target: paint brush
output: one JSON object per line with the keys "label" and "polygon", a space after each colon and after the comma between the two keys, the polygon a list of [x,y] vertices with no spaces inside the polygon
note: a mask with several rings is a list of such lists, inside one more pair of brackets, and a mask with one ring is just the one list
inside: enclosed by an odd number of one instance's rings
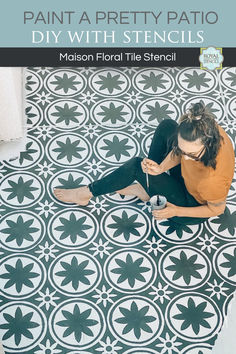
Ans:
{"label": "paint brush", "polygon": [[147,187],[149,190],[149,179],[148,172],[146,172],[146,181]]}
{"label": "paint brush", "polygon": [[149,190],[149,182],[148,169],[146,164],[146,181],[147,187]]}

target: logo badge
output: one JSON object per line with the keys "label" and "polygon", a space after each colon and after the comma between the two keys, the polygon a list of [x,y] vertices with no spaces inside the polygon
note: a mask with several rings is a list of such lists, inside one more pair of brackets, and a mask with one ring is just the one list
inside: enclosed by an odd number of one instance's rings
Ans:
{"label": "logo badge", "polygon": [[206,48],[200,48],[200,53],[199,60],[201,64],[200,63],[200,68],[203,69],[215,70],[216,69],[222,69],[222,63],[224,59],[223,55],[222,54],[222,48],[210,47]]}

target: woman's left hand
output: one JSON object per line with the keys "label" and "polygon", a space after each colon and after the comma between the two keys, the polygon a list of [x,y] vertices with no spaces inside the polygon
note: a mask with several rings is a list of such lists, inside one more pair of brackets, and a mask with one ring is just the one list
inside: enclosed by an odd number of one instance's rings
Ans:
{"label": "woman's left hand", "polygon": [[152,215],[153,215],[155,219],[160,220],[170,218],[176,216],[177,216],[177,206],[171,203],[167,202],[166,207],[164,209],[158,210],[154,210],[152,211]]}

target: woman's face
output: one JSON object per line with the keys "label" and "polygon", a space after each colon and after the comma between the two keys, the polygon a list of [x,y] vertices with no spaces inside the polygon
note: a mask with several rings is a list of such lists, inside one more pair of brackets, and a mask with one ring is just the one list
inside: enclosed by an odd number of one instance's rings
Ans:
{"label": "woman's face", "polygon": [[178,147],[184,159],[188,160],[199,161],[203,154],[204,154],[205,148],[200,139],[194,140],[196,141],[191,142],[184,140],[179,134],[178,136]]}

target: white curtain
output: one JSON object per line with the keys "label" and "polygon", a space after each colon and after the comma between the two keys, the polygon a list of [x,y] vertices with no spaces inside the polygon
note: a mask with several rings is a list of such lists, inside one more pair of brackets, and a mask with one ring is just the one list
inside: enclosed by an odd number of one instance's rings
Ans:
{"label": "white curtain", "polygon": [[24,90],[23,86],[24,78],[24,72],[23,68],[4,67],[0,67],[0,160],[7,160],[19,156],[19,153],[25,149],[26,131],[25,125],[24,98]]}
{"label": "white curtain", "polygon": [[20,68],[0,67],[0,141],[8,141],[18,139],[23,137],[23,123],[22,100],[22,69]]}

